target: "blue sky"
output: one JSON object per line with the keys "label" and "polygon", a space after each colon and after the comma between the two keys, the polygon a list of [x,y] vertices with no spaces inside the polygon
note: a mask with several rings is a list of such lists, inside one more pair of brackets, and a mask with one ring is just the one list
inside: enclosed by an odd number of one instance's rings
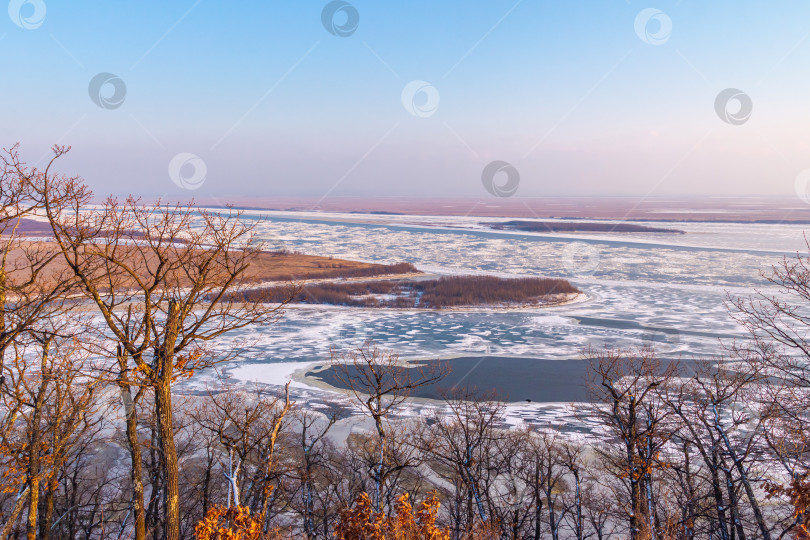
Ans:
{"label": "blue sky", "polygon": [[[158,2],[11,0],[21,18],[0,17],[0,96],[5,104],[0,122],[3,146],[19,141],[28,160],[35,163],[55,141],[74,147],[62,170],[84,176],[98,194],[187,195],[167,171],[173,156],[195,154],[205,166],[197,197],[354,196],[486,197],[480,171],[492,160],[508,161],[521,173],[519,196],[579,195],[694,196],[793,195],[796,175],[810,167],[810,5],[805,1],[664,1],[654,4],[618,0],[568,1],[350,1],[360,20],[356,30],[345,38],[331,34],[321,22],[326,1],[217,2],[213,0]],[[724,122],[715,111],[715,97],[726,88],[740,88],[753,102],[752,115],[740,126]],[[127,85],[120,108],[101,108],[89,97],[88,84],[99,73],[112,73]],[[647,43],[635,32],[634,21],[646,8],[655,8],[672,22],[662,44]],[[402,91],[412,81],[425,81],[439,97],[438,105],[421,103],[426,94],[416,93],[411,112],[403,105]],[[652,19],[645,28],[655,37],[659,23]]]}

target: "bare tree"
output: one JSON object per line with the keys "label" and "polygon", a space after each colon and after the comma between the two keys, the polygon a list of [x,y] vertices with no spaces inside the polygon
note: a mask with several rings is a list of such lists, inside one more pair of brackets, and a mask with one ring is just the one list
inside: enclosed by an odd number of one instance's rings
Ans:
{"label": "bare tree", "polygon": [[[772,494],[791,493],[794,504],[794,516],[786,525],[787,529],[801,528],[807,519],[809,509],[802,502],[805,489],[803,480],[810,472],[810,376],[810,340],[810,255],[797,253],[795,257],[786,257],[763,276],[774,289],[765,292],[758,291],[750,297],[728,298],[731,316],[747,329],[751,339],[746,342],[736,343],[732,348],[735,359],[747,365],[749,370],[762,373],[767,376],[757,385],[760,392],[758,401],[764,425],[763,435],[776,463],[788,476],[785,482],[774,481],[771,485]],[[809,252],[810,245],[805,238]]]}
{"label": "bare tree", "polygon": [[473,530],[476,518],[482,522],[489,522],[489,518],[483,482],[486,476],[485,468],[492,461],[489,453],[496,451],[496,440],[506,434],[496,429],[502,417],[504,407],[495,394],[485,394],[469,388],[458,388],[446,393],[443,406],[434,413],[427,433],[430,437],[422,442],[422,451],[429,456],[434,470],[453,488],[449,495],[453,501],[449,509],[452,519],[451,530],[455,538],[461,538]]}
{"label": "bare tree", "polygon": [[564,440],[559,440],[557,444],[558,450],[557,456],[560,464],[566,471],[566,476],[569,480],[569,488],[563,496],[563,501],[566,507],[565,516],[571,523],[571,527],[575,540],[583,540],[585,536],[585,517],[583,511],[583,484],[587,466],[584,460],[585,447],[581,444],[577,444]]}
{"label": "bare tree", "polygon": [[[307,539],[315,538],[317,529],[324,526],[323,522],[330,518],[326,515],[330,508],[322,506],[318,511],[315,507],[316,492],[316,482],[319,489],[328,489],[322,482],[318,482],[321,472],[327,465],[329,452],[331,447],[326,438],[330,430],[338,420],[338,410],[333,409],[326,412],[326,414],[310,410],[299,410],[295,416],[294,423],[295,427],[300,429],[300,445],[296,475],[296,480],[300,487],[300,504],[294,505],[301,516],[304,534]],[[319,516],[316,523],[316,512]]]}
{"label": "bare tree", "polygon": [[[738,492],[743,489],[759,529],[758,534],[767,539],[770,534],[764,520],[752,483],[751,477],[756,469],[761,431],[757,425],[762,419],[755,416],[749,387],[760,379],[758,372],[736,372],[728,362],[719,359],[700,364],[693,377],[686,379],[674,379],[669,382],[665,398],[668,407],[679,420],[673,431],[673,438],[680,441],[683,446],[682,457],[673,469],[683,477],[687,472],[689,449],[694,449],[702,462],[712,503],[711,519],[716,526],[719,537],[724,540],[737,536],[746,537],[743,519],[744,506]],[[685,489],[695,490],[686,484]]]}
{"label": "bare tree", "polygon": [[[0,153],[0,243],[2,250],[0,257],[0,350],[0,371],[2,371],[8,348],[27,331],[37,326],[39,322],[58,316],[63,310],[64,301],[74,284],[72,273],[54,263],[60,256],[58,249],[51,243],[26,239],[26,229],[43,209],[43,202],[37,197],[37,182],[44,175],[48,175],[54,163],[65,150],[55,148],[52,160],[48,162],[43,170],[26,166],[20,157],[18,144]],[[0,373],[0,385],[4,375]]]}
{"label": "bare tree", "polygon": [[481,483],[487,495],[488,511],[490,518],[489,523],[480,525],[498,526],[501,536],[512,540],[535,537],[543,528],[541,489],[535,489],[534,482],[536,478],[530,467],[534,461],[529,450],[534,435],[528,426],[509,429],[499,429],[500,435],[493,440],[493,447],[483,454],[487,458]]}
{"label": "bare tree", "polygon": [[[567,490],[566,477],[568,470],[565,464],[562,449],[561,434],[555,430],[547,430],[537,433],[529,433],[525,440],[522,455],[523,469],[532,486],[537,490],[537,499],[538,510],[545,504],[546,521],[551,539],[556,540],[560,538],[562,524],[567,515],[567,506],[563,500],[564,495]],[[539,522],[536,527],[537,532],[539,528]]]}
{"label": "bare tree", "polygon": [[[26,492],[28,509],[26,531],[27,539],[34,540],[39,536],[39,529],[47,531],[53,518],[53,507],[59,471],[71,456],[72,450],[100,419],[96,416],[97,383],[81,373],[86,363],[82,358],[83,354],[77,340],[60,338],[49,332],[32,338],[26,346],[18,341],[14,345],[16,355],[4,368],[8,383],[0,393],[0,402],[7,413],[4,429],[0,430],[0,442],[7,471],[17,473],[6,476],[6,480],[18,485]],[[40,524],[40,509],[44,509],[44,520]]]}
{"label": "bare tree", "polygon": [[587,474],[583,478],[582,502],[585,520],[589,526],[589,531],[584,538],[595,538],[599,540],[607,540],[617,535],[616,512],[615,498],[612,492],[604,487],[601,480],[602,471],[606,469],[598,459],[586,470]]}
{"label": "bare tree", "polygon": [[606,443],[597,448],[617,479],[626,485],[627,506],[625,511],[632,540],[660,537],[660,521],[656,513],[657,505],[654,472],[660,468],[659,453],[666,441],[662,424],[670,413],[662,404],[658,391],[669,380],[676,376],[677,364],[663,364],[648,347],[637,351],[587,351],[591,361],[590,391],[595,398],[595,405],[587,409],[588,413],[598,420],[605,429]]}
{"label": "bare tree", "polygon": [[[221,468],[228,484],[227,505],[239,506],[243,504],[252,508],[257,514],[266,515],[270,496],[274,488],[272,480],[276,461],[276,451],[279,435],[287,415],[294,405],[290,400],[288,383],[283,399],[261,393],[251,394],[230,387],[218,392],[209,391],[207,400],[199,409],[191,413],[194,421],[206,431],[215,436],[224,452],[220,460]],[[245,478],[250,484],[243,495],[242,484]]]}
{"label": "bare tree", "polygon": [[[37,199],[44,209],[64,264],[76,277],[85,296],[94,303],[112,338],[121,347],[117,362],[109,368],[110,378],[118,382],[125,403],[135,404],[135,400],[127,398],[132,386],[148,387],[154,396],[159,446],[165,484],[164,501],[167,539],[176,540],[179,535],[178,463],[172,421],[172,384],[179,379],[190,377],[198,370],[226,358],[227,354],[205,346],[220,336],[246,326],[274,322],[281,314],[280,307],[229,297],[228,293],[238,289],[249,280],[248,268],[260,249],[254,246],[253,226],[243,220],[238,212],[214,213],[198,209],[191,204],[183,206],[146,205],[131,197],[123,201],[108,198],[100,208],[88,208],[91,194],[78,178],[67,178],[52,173],[49,168],[42,172],[29,168],[12,153],[8,166],[35,185]],[[144,514],[135,443],[131,445],[137,519],[136,539],[145,538]],[[54,147],[54,160],[65,154],[69,148]]]}
{"label": "bare tree", "polygon": [[391,442],[387,432],[386,419],[394,411],[408,398],[414,389],[437,382],[445,375],[438,363],[411,365],[401,362],[398,354],[380,349],[373,342],[367,342],[361,346],[335,358],[333,354],[334,365],[338,379],[355,397],[363,412],[373,420],[378,438],[378,459],[371,475],[375,484],[375,508],[382,510],[383,490],[389,477],[407,465],[391,463]]}

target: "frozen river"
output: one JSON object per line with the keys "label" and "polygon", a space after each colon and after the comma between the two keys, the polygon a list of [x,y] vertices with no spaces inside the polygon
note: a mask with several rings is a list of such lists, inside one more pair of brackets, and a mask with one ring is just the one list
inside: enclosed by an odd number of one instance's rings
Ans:
{"label": "frozen river", "polygon": [[498,220],[468,217],[429,217],[291,212],[250,212],[248,216],[261,220],[257,229],[270,248],[284,248],[319,255],[383,263],[412,262],[420,269],[441,274],[489,273],[504,276],[547,276],[568,278],[588,296],[584,301],[565,306],[527,310],[419,311],[324,307],[292,307],[276,327],[251,329],[251,334],[239,336],[256,342],[246,362],[316,362],[328,359],[330,347],[347,348],[371,339],[409,358],[483,355],[514,356],[563,360],[579,358],[587,346],[631,347],[649,344],[665,357],[718,354],[720,341],[742,337],[742,331],[726,314],[726,295],[742,295],[767,285],[759,273],[804,247],[803,225],[691,223],[658,223],[654,226],[680,229],[687,234],[543,234],[487,230],[481,223]]}

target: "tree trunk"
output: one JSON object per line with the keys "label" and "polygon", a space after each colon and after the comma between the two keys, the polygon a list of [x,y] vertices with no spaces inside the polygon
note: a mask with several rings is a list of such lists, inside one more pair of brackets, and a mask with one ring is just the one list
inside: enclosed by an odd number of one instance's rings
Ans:
{"label": "tree trunk", "polygon": [[[639,536],[640,530],[639,523],[643,521],[640,517],[642,505],[640,504],[641,492],[639,483],[641,479],[638,473],[635,459],[636,451],[637,434],[636,421],[635,398],[631,396],[628,408],[628,419],[625,437],[626,455],[630,485],[631,511],[629,518],[630,535],[631,540],[636,540]],[[618,411],[619,402],[614,402],[614,416],[618,426],[623,426],[624,424]]]}
{"label": "tree trunk", "polygon": [[136,405],[131,394],[131,388],[126,381],[119,379],[119,385],[125,410],[126,434],[131,465],[130,471],[133,493],[134,522],[135,526],[134,535],[135,540],[145,540],[146,536],[142,453],[137,431],[137,416]]}
{"label": "tree trunk", "polygon": [[290,383],[288,382],[285,387],[285,404],[276,419],[271,432],[267,459],[265,464],[264,479],[264,484],[262,492],[262,505],[261,516],[264,521],[264,532],[267,532],[269,525],[268,520],[268,511],[270,499],[275,487],[270,483],[275,465],[274,459],[275,455],[275,447],[278,435],[282,426],[284,417],[289,411],[291,407],[290,395],[289,391]]}
{"label": "tree trunk", "polygon": [[54,474],[46,485],[47,485],[44,504],[44,514],[40,520],[40,540],[50,540],[50,535],[53,518],[55,498],[56,491],[58,487],[58,479],[56,474]]}
{"label": "tree trunk", "polygon": [[730,469],[724,471],[726,478],[726,484],[729,500],[730,511],[732,520],[736,533],[740,540],[746,540],[745,530],[744,530],[739,511],[739,507],[735,489],[734,483]]}
{"label": "tree trunk", "polygon": [[77,478],[78,474],[78,470],[75,470],[70,478],[66,477],[63,486],[65,493],[70,493],[67,505],[68,511],[68,516],[66,525],[67,533],[66,538],[74,538],[77,536],[78,508],[77,502],[78,492],[77,488],[78,482]]}
{"label": "tree trunk", "polygon": [[304,465],[303,476],[303,491],[302,496],[304,508],[303,516],[304,520],[304,532],[307,539],[312,540],[313,536],[312,523],[312,491],[311,472],[313,465],[310,454],[313,445],[308,445],[306,440],[307,432],[307,424],[305,420],[302,423],[302,432],[301,439]]}
{"label": "tree trunk", "polygon": [[652,540],[657,540],[657,525],[655,517],[656,516],[654,499],[652,477],[652,463],[653,457],[652,438],[650,435],[653,431],[652,420],[650,416],[651,412],[649,412],[646,420],[647,426],[647,440],[645,461],[646,469],[644,475],[645,481],[648,521],[649,531],[649,535]]}
{"label": "tree trunk", "polygon": [[771,540],[770,532],[767,527],[762,513],[745,469],[742,463],[742,459],[737,458],[737,454],[720,422],[719,415],[717,408],[714,404],[712,405],[715,421],[715,427],[723,440],[730,457],[740,476],[740,478],[748,499],[763,540]]}
{"label": "tree trunk", "polygon": [[27,540],[36,540],[37,532],[37,523],[39,499],[39,480],[37,476],[29,480],[29,506],[26,533]]}
{"label": "tree trunk", "polygon": [[156,415],[159,432],[160,447],[162,454],[162,461],[164,468],[164,500],[165,540],[178,540],[180,519],[179,512],[179,477],[178,462],[174,438],[173,420],[171,410],[171,389],[170,384],[161,384],[155,389]]}
{"label": "tree trunk", "polygon": [[202,513],[203,517],[207,515],[210,505],[210,498],[211,482],[213,463],[213,455],[209,449],[207,452],[206,468],[203,480],[203,488]]}
{"label": "tree trunk", "polygon": [[15,505],[12,511],[3,527],[2,531],[0,531],[0,540],[6,540],[9,536],[22,510],[28,495],[29,488],[27,485],[18,495]]}
{"label": "tree trunk", "polygon": [[40,451],[41,435],[41,412],[43,408],[49,380],[48,362],[51,337],[46,337],[43,343],[40,372],[42,379],[35,400],[31,424],[31,432],[29,442],[29,462],[28,466],[29,498],[29,504],[26,534],[28,540],[36,540],[37,534],[37,524],[39,505],[39,493],[41,469]]}
{"label": "tree trunk", "polygon": [[312,512],[311,508],[312,504],[312,486],[309,478],[310,472],[310,466],[307,462],[306,467],[303,498],[304,508],[304,530],[306,538],[309,540],[313,539],[312,524]]}
{"label": "tree trunk", "polygon": [[[382,492],[384,488],[383,481],[383,474],[385,453],[386,435],[382,423],[382,419],[379,415],[374,418],[379,440],[380,448],[378,465],[377,470],[377,476],[375,480],[375,506],[378,511],[382,511]],[[378,410],[380,407],[378,403]]]}
{"label": "tree trunk", "polygon": [[6,274],[4,268],[0,265],[0,306],[4,306],[0,311],[0,389],[5,381],[4,373],[5,359],[5,353],[8,346],[6,331],[6,324],[5,309],[7,296],[6,289]]}
{"label": "tree trunk", "polygon": [[548,519],[552,540],[558,540],[559,536],[559,530],[558,530],[556,514],[552,497],[554,486],[551,480],[552,470],[550,464],[546,471],[546,488],[545,493],[547,505]]}
{"label": "tree trunk", "polygon": [[575,518],[576,522],[575,527],[575,532],[576,540],[583,540],[583,522],[582,513],[581,490],[579,471],[574,468],[573,473],[575,481]]}
{"label": "tree trunk", "polygon": [[[29,540],[36,540],[37,536],[37,514],[39,511],[39,470],[32,467],[30,469],[35,475],[28,479],[28,485],[30,489],[28,491],[28,523],[26,526],[26,538]],[[32,449],[32,453],[38,451]],[[37,459],[31,459],[36,463]]]}
{"label": "tree trunk", "polygon": [[688,443],[684,443],[683,447],[684,463],[684,492],[687,498],[686,507],[683,516],[683,532],[684,540],[692,540],[694,537],[694,525],[696,520],[695,513],[695,500],[696,500],[693,477],[691,470],[690,447]]}
{"label": "tree trunk", "polygon": [[156,422],[152,419],[150,428],[151,432],[150,435],[151,440],[149,448],[149,470],[151,493],[147,509],[146,516],[147,530],[151,531],[153,540],[160,540],[162,533],[163,520],[164,476],[162,472],[164,468],[162,454],[159,449],[160,443],[160,438],[157,429]]}
{"label": "tree trunk", "polygon": [[712,450],[712,461],[709,465],[711,475],[712,489],[715,501],[715,505],[721,537],[721,540],[730,540],[730,535],[726,515],[725,506],[723,502],[723,496],[718,473],[719,463],[718,450],[715,445]]}
{"label": "tree trunk", "polygon": [[534,536],[534,540],[541,540],[542,509],[542,500],[541,493],[539,488],[540,484],[540,479],[539,466],[534,468],[534,490],[535,512],[534,521],[535,519]]}
{"label": "tree trunk", "polygon": [[175,301],[170,301],[163,345],[157,352],[158,356],[158,371],[154,389],[156,413],[164,471],[164,505],[165,525],[164,536],[165,540],[179,540],[179,527],[180,523],[179,504],[179,468],[174,436],[171,388],[173,373],[176,340],[178,336],[179,312],[179,307]]}

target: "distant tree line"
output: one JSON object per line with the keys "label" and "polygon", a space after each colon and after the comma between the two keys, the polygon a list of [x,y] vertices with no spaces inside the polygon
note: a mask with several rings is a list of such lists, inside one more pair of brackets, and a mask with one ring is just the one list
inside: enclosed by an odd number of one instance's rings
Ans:
{"label": "distant tree line", "polygon": [[[509,424],[508,406],[495,396],[459,386],[419,414],[407,414],[413,390],[442,380],[441,364],[406,366],[395,353],[368,342],[332,354],[347,394],[328,403],[296,403],[290,391],[230,386],[226,379],[209,391],[187,383],[240,351],[217,349],[217,339],[240,329],[275,323],[296,291],[274,304],[231,295],[247,285],[247,269],[259,250],[250,223],[234,212],[209,213],[198,208],[109,199],[95,206],[83,182],[54,173],[52,161],[40,170],[24,164],[15,146],[2,157],[0,235],[4,246],[0,270],[0,539],[146,538],[249,539],[269,538],[418,539],[754,539],[810,538],[810,461],[808,457],[810,394],[810,274],[807,257],[784,258],[769,278],[782,294],[729,300],[731,315],[749,330],[749,340],[726,345],[723,354],[683,369],[675,362],[662,362],[652,349],[585,351],[592,365],[588,382],[594,401],[571,409],[578,427],[567,432],[554,425]],[[52,240],[33,243],[17,235],[17,223],[34,215],[47,217]],[[456,294],[451,281],[442,294]],[[54,161],[68,150],[56,147]]]}
{"label": "distant tree line", "polygon": [[610,222],[573,221],[525,221],[518,220],[503,222],[489,222],[483,223],[494,230],[513,230],[531,232],[592,232],[615,233],[650,233],[685,234],[683,230],[619,222],[620,221]]}

